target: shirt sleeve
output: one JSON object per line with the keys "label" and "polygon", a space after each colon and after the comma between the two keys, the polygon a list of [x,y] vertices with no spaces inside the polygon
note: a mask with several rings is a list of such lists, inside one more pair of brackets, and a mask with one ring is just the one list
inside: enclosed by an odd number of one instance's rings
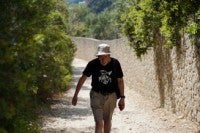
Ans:
{"label": "shirt sleeve", "polygon": [[83,72],[83,75],[87,75],[85,76],[90,77],[92,73],[92,64],[93,63],[89,62]]}

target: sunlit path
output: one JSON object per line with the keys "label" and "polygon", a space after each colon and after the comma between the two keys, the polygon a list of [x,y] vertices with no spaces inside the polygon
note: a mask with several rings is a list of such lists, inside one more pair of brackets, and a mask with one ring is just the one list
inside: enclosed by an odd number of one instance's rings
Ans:
{"label": "sunlit path", "polygon": [[[180,116],[176,116],[166,111],[166,110],[154,107],[152,103],[142,98],[142,96],[130,89],[126,85],[126,107],[124,111],[120,112],[117,107],[113,116],[113,124],[112,133],[195,133],[197,130],[197,126],[193,123],[184,119]],[[52,109],[44,115],[44,121],[41,132],[46,133],[94,133],[94,122],[92,114],[89,103],[89,98],[90,84],[91,80],[88,78],[79,94],[79,99],[78,103],[75,107],[71,105],[71,101],[73,94],[75,90],[75,86],[87,62],[83,60],[79,59],[75,59],[73,62],[74,78],[73,77],[72,88],[67,92],[66,92],[62,98],[55,99],[52,105]]]}

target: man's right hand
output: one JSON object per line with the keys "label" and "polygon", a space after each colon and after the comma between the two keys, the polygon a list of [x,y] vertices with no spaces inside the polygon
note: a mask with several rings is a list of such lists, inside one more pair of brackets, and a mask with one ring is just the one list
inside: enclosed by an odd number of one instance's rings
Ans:
{"label": "man's right hand", "polygon": [[72,100],[72,105],[76,106],[78,98],[77,96],[74,96]]}
{"label": "man's right hand", "polygon": [[118,104],[120,111],[124,110],[125,106],[125,102],[124,98],[120,98],[119,102],[118,103]]}
{"label": "man's right hand", "polygon": [[86,75],[82,75],[80,78],[76,87],[76,90],[72,99],[72,105],[76,106],[78,98],[78,94],[82,86],[87,78],[87,76]]}

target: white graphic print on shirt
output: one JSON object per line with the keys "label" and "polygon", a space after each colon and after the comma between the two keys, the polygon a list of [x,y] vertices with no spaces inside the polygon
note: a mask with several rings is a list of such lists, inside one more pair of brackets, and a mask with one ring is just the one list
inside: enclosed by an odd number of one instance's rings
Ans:
{"label": "white graphic print on shirt", "polygon": [[111,77],[110,76],[112,73],[112,71],[108,72],[104,70],[99,71],[101,72],[101,76],[99,78],[99,82],[100,82],[106,85],[107,84],[110,82],[111,82]]}

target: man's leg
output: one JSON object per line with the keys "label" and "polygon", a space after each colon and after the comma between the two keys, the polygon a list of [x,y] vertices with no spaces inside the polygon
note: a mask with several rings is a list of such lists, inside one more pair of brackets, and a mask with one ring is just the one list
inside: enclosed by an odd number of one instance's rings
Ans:
{"label": "man's leg", "polygon": [[103,120],[99,120],[101,121],[97,121],[95,127],[95,133],[103,133],[103,130],[104,124]]}
{"label": "man's leg", "polygon": [[114,110],[115,109],[117,100],[116,95],[114,92],[113,94],[109,95],[106,99],[106,101],[104,105],[104,112],[103,116],[104,122],[104,133],[110,133],[112,124],[111,120],[112,122],[112,117]]}
{"label": "man's leg", "polygon": [[91,100],[90,102],[94,117],[95,121],[95,133],[103,133],[104,122],[103,121],[103,105],[104,101],[103,96],[99,93],[93,92],[95,91],[91,91],[90,96],[90,100]]}
{"label": "man's leg", "polygon": [[111,122],[104,122],[104,133],[110,133],[112,124]]}

